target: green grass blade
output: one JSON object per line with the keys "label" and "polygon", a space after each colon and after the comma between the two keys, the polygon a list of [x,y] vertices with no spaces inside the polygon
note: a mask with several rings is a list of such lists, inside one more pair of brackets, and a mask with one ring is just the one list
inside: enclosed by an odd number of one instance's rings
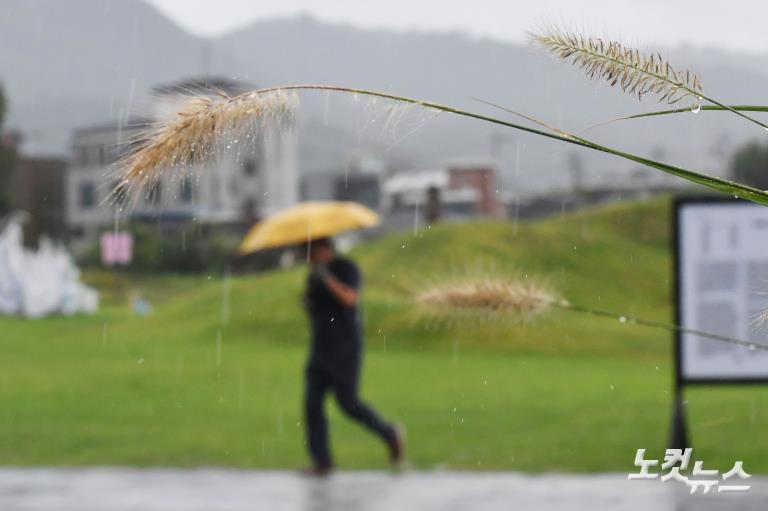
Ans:
{"label": "green grass blade", "polygon": [[743,113],[739,110],[732,107],[719,102],[710,97],[706,96],[702,94],[699,94],[699,97],[711,103],[716,106],[735,114],[759,126],[768,131],[768,125],[767,125],[756,119]]}
{"label": "green grass blade", "polygon": [[[654,111],[617,118],[602,122],[588,127],[586,131],[615,122],[619,121],[637,119],[649,117],[660,116],[683,113],[692,113],[691,108],[678,108],[676,109],[671,109]],[[758,105],[731,105],[727,107],[715,105],[706,105],[701,107],[701,111],[737,111],[760,112],[768,112],[768,106]]]}
{"label": "green grass blade", "polygon": [[613,155],[645,165],[727,194],[764,205],[768,205],[768,192],[751,187],[746,185],[668,164],[601,145],[580,137],[559,130],[555,133],[514,123],[497,118],[463,110],[446,105],[418,99],[364,89],[337,86],[310,84],[299,84],[260,89],[246,94],[260,94],[284,90],[318,90],[342,92],[382,98],[416,105],[483,121],[511,128]]}
{"label": "green grass blade", "polygon": [[484,103],[535,123],[547,129],[557,132],[561,137],[578,141],[582,146],[617,156],[646,165],[720,191],[761,204],[768,205],[766,198],[768,192],[730,181],[668,164],[601,145],[584,138],[559,129],[530,116],[516,112],[505,107],[482,99],[477,100]]}

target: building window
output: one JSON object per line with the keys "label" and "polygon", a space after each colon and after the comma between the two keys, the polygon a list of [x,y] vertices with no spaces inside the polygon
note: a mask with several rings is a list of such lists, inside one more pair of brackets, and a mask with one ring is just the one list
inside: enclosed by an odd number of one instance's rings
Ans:
{"label": "building window", "polygon": [[79,193],[79,203],[80,207],[84,209],[88,209],[94,207],[96,202],[96,198],[95,187],[93,183],[88,182],[80,184]]}
{"label": "building window", "polygon": [[120,181],[113,181],[112,189],[110,197],[111,203],[113,206],[120,207],[126,204],[128,190],[126,185]]}
{"label": "building window", "polygon": [[243,204],[243,213],[245,221],[255,221],[258,217],[258,206],[257,201],[253,198],[247,198]]}
{"label": "building window", "polygon": [[160,181],[156,181],[149,186],[146,197],[147,203],[151,205],[160,203],[162,199],[162,184]]}
{"label": "building window", "polygon": [[258,174],[259,170],[259,166],[256,157],[248,157],[243,161],[242,166],[242,170],[244,175],[249,176],[253,176]]}
{"label": "building window", "polygon": [[105,165],[110,165],[118,160],[120,156],[120,147],[116,144],[110,144],[105,147]]}
{"label": "building window", "polygon": [[185,177],[181,182],[180,186],[180,190],[179,194],[181,202],[187,204],[191,203],[193,198],[193,192],[191,179],[189,177]]}
{"label": "building window", "polygon": [[76,159],[80,166],[86,166],[88,163],[88,148],[85,146],[78,146],[76,149]]}

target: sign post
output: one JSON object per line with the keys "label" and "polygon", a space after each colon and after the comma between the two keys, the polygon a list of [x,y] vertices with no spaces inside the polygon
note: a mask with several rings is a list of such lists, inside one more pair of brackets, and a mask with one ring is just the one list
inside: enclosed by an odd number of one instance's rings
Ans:
{"label": "sign post", "polygon": [[673,409],[669,447],[679,449],[690,447],[685,411],[684,388],[689,385],[751,384],[768,383],[768,352],[704,337],[684,330],[690,329],[761,344],[768,345],[768,329],[755,324],[756,317],[768,310],[768,207],[732,198],[684,198],[675,200],[673,224],[673,239],[675,291],[675,321],[683,330],[677,330],[674,349],[675,367]]}

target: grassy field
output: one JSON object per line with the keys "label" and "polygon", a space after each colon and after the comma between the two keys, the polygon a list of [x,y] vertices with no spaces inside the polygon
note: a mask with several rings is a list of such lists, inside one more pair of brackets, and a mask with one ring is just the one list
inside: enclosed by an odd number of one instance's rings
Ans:
{"label": "grassy field", "polygon": [[[508,469],[530,471],[630,471],[636,448],[646,448],[651,457],[663,456],[669,422],[671,379],[671,336],[666,332],[566,311],[555,311],[530,323],[424,320],[414,310],[411,294],[436,279],[475,267],[501,275],[521,272],[548,278],[572,302],[652,319],[670,319],[669,201],[656,202],[620,205],[531,224],[496,222],[450,225],[389,237],[360,247],[352,253],[364,268],[367,347],[364,395],[385,415],[405,424],[409,441],[408,460],[418,468]],[[301,269],[225,279],[220,275],[147,277],[102,273],[87,274],[88,280],[103,289],[104,304],[98,315],[28,321],[16,318],[0,318],[0,465],[87,465],[296,467],[305,463],[301,407],[302,371],[307,341],[306,323],[297,302],[305,271]],[[765,388],[694,389],[687,393],[696,458],[725,471],[742,458],[748,472],[768,472],[768,441],[761,434],[768,424]],[[342,418],[332,404],[331,415],[334,450],[341,469],[385,467],[385,451],[372,436]],[[135,288],[155,306],[149,317],[132,315],[125,298]]]}

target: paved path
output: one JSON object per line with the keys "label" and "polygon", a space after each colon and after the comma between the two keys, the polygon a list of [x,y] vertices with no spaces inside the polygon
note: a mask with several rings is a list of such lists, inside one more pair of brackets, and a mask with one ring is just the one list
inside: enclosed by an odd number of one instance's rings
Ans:
{"label": "paved path", "polygon": [[710,496],[689,496],[685,488],[670,482],[663,485],[657,481],[627,481],[625,474],[610,474],[577,476],[556,474],[533,476],[511,473],[412,472],[397,475],[374,472],[342,472],[321,480],[301,477],[291,472],[205,470],[150,470],[107,468],[87,469],[0,469],[0,510],[5,511],[372,511],[381,511],[558,510],[589,511],[602,510],[623,511],[711,511],[718,510],[763,511],[768,509],[768,478],[754,477],[748,481],[753,487],[748,493]]}

